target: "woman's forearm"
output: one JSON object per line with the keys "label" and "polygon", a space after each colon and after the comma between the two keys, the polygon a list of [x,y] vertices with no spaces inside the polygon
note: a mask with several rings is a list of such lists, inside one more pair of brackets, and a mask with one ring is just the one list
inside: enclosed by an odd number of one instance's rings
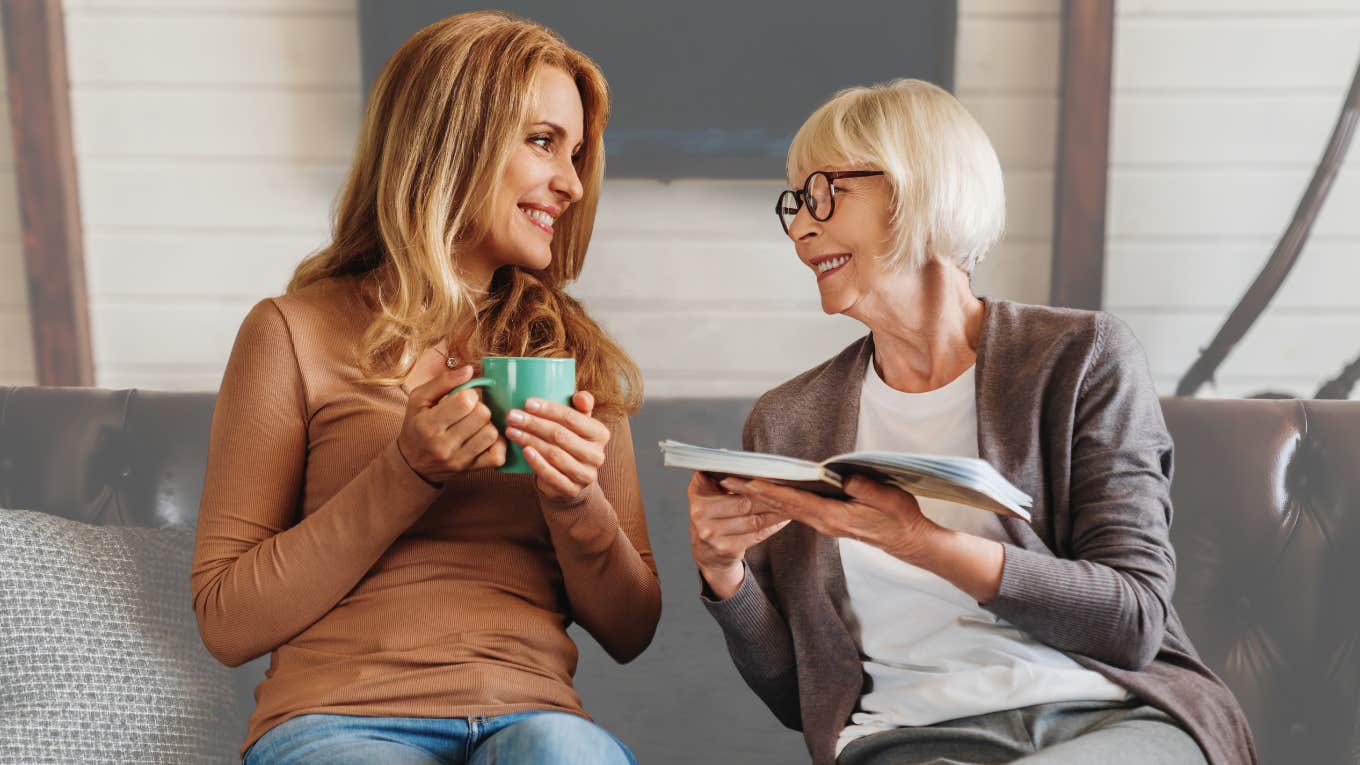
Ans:
{"label": "woman's forearm", "polygon": [[1004,546],[996,541],[942,527],[936,527],[925,544],[919,545],[919,551],[908,555],[896,555],[905,561],[937,575],[971,596],[980,604],[986,604],[996,596],[999,590],[1005,561]]}
{"label": "woman's forearm", "polygon": [[626,662],[636,657],[650,644],[660,617],[661,593],[653,562],[643,556],[622,528],[618,515],[601,487],[597,483],[588,488],[583,499],[564,502],[542,495],[540,502],[560,568],[573,619],[593,635],[605,650],[618,661]]}

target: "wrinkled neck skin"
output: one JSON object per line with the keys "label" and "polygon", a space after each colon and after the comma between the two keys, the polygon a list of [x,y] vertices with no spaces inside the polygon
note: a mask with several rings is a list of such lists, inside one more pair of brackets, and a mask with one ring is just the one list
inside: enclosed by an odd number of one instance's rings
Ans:
{"label": "wrinkled neck skin", "polygon": [[969,275],[956,265],[933,259],[920,269],[893,273],[877,281],[874,290],[845,313],[866,325],[874,336],[874,369],[890,387],[903,392],[918,393],[937,389],[958,377],[974,363],[984,314],[984,303],[972,293]]}

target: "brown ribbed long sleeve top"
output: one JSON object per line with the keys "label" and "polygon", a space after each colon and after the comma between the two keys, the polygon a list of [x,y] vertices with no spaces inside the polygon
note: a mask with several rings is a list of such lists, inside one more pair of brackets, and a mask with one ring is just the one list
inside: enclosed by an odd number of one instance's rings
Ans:
{"label": "brown ribbed long sleeve top", "polygon": [[305,713],[414,717],[456,717],[548,709],[586,715],[571,684],[578,653],[565,628],[577,621],[616,659],[627,662],[649,645],[659,618],[661,595],[645,526],[627,418],[608,421],[612,435],[598,483],[574,501],[558,502],[538,495],[531,476],[475,470],[435,488],[411,470],[395,446],[408,397],[401,388],[359,384],[358,343],[371,314],[353,279],[330,279],[291,295],[263,300],[251,310],[239,330],[215,405],[191,582],[200,635],[209,651],[231,667],[273,652],[241,752],[275,725]]}

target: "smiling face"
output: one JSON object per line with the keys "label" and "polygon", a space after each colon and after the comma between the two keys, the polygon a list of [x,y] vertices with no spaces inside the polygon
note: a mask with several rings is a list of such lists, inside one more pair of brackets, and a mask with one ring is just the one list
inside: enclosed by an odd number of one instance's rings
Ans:
{"label": "smiling face", "polygon": [[[884,176],[837,179],[834,183],[835,206],[833,215],[826,221],[815,220],[803,206],[790,224],[788,234],[801,261],[810,268],[816,278],[823,310],[829,314],[843,313],[854,316],[867,297],[871,298],[893,275],[882,256],[887,253],[892,240],[890,187]],[[819,167],[815,169],[829,171],[874,169],[848,165]]]}
{"label": "smiling face", "polygon": [[584,133],[583,103],[577,85],[567,73],[556,67],[545,67],[536,78],[530,94],[531,107],[517,144],[512,148],[495,197],[490,206],[488,232],[477,248],[460,258],[460,264],[472,283],[485,288],[497,268],[510,265],[536,270],[545,269],[552,261],[551,247],[554,223],[584,193],[574,160],[580,151]]}

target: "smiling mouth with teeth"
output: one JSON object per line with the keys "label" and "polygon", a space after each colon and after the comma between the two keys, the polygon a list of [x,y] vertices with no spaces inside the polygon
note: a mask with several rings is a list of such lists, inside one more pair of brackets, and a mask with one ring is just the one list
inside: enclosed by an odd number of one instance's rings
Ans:
{"label": "smiling mouth with teeth", "polygon": [[553,226],[554,218],[549,214],[541,210],[523,207],[520,208],[531,222],[549,234],[553,233]]}
{"label": "smiling mouth with teeth", "polygon": [[817,263],[814,267],[819,281],[846,264],[850,260],[852,256],[847,254],[834,257]]}

